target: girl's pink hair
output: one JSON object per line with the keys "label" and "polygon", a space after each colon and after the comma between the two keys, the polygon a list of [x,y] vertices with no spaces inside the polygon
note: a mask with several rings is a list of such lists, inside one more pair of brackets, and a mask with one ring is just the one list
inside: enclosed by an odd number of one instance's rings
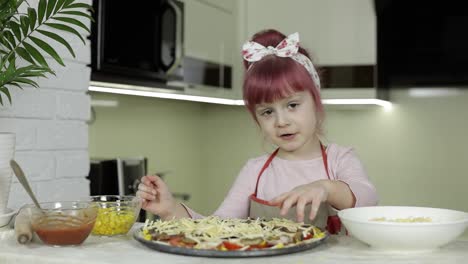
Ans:
{"label": "girl's pink hair", "polygon": [[[247,108],[255,120],[257,121],[255,113],[255,105],[266,102],[266,104],[285,97],[294,92],[307,91],[312,95],[318,120],[318,127],[319,129],[324,116],[324,112],[319,91],[306,68],[291,58],[283,57],[279,57],[275,55],[269,55],[256,62],[250,63],[244,60],[244,64],[246,71],[243,86],[243,98]],[[253,36],[252,40],[266,47],[271,46],[275,47],[287,36],[275,30],[272,29],[259,32]],[[308,52],[300,46],[299,52],[310,58]]]}

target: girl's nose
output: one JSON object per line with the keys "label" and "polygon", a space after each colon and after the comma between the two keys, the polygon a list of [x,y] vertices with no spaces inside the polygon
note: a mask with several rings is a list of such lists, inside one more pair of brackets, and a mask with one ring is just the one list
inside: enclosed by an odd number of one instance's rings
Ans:
{"label": "girl's nose", "polygon": [[282,127],[287,126],[290,124],[289,118],[287,114],[283,112],[279,112],[278,110],[276,117],[276,124],[278,127]]}

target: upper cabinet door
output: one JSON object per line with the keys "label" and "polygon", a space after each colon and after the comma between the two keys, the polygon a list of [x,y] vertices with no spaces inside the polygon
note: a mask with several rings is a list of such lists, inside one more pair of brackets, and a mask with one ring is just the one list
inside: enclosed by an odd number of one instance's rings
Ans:
{"label": "upper cabinet door", "polygon": [[184,40],[185,44],[185,54],[186,56],[221,64],[232,65],[233,61],[233,48],[236,38],[235,31],[236,33],[235,15],[233,9],[235,5],[232,0],[217,1],[199,0],[185,0],[185,31],[185,36]]}
{"label": "upper cabinet door", "polygon": [[239,0],[196,0],[207,5],[211,5],[220,9],[225,9],[223,10],[229,13],[233,13],[235,11],[237,3],[235,3]]}
{"label": "upper cabinet door", "polygon": [[247,25],[247,37],[260,30],[268,28],[278,29],[286,34],[299,32],[302,45],[309,50],[315,62],[322,66],[347,65],[372,65],[376,63],[376,19],[372,0],[296,0],[292,1],[276,0],[256,0],[247,2],[245,10]]}

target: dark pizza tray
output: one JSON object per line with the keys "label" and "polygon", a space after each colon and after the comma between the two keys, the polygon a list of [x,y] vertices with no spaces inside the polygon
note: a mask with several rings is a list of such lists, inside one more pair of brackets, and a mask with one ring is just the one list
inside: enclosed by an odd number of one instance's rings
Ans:
{"label": "dark pizza tray", "polygon": [[182,255],[204,257],[227,258],[259,257],[273,256],[300,252],[314,248],[324,243],[330,235],[326,232],[324,237],[320,239],[305,243],[300,244],[293,246],[276,249],[267,249],[244,251],[225,251],[213,250],[197,249],[177,247],[161,243],[162,242],[150,241],[146,240],[141,236],[143,227],[136,230],[133,234],[134,239],[135,239],[144,245],[152,249],[163,252]]}

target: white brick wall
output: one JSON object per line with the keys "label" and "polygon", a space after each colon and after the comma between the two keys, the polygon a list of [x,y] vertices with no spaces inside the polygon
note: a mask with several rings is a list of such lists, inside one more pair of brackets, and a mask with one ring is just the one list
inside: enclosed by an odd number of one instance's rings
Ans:
{"label": "white brick wall", "polygon": [[[4,97],[5,106],[0,106],[0,132],[14,132],[17,138],[15,158],[22,167],[26,174],[34,191],[40,201],[67,200],[83,198],[89,195],[89,183],[86,177],[89,171],[88,136],[88,126],[86,122],[90,116],[90,98],[87,94],[90,78],[90,68],[86,65],[90,64],[90,48],[89,41],[86,46],[77,38],[69,34],[58,33],[69,41],[76,53],[76,58],[72,57],[64,47],[48,39],[48,41],[64,59],[65,67],[59,65],[49,58],[48,62],[55,71],[57,76],[50,75],[47,79],[38,79],[39,89],[25,86],[24,91],[16,88],[11,89],[13,104],[9,105]],[[15,209],[32,202],[14,177],[9,198],[9,207]],[[33,6],[37,6],[37,1],[27,1]],[[91,5],[91,0],[83,1]]]}

